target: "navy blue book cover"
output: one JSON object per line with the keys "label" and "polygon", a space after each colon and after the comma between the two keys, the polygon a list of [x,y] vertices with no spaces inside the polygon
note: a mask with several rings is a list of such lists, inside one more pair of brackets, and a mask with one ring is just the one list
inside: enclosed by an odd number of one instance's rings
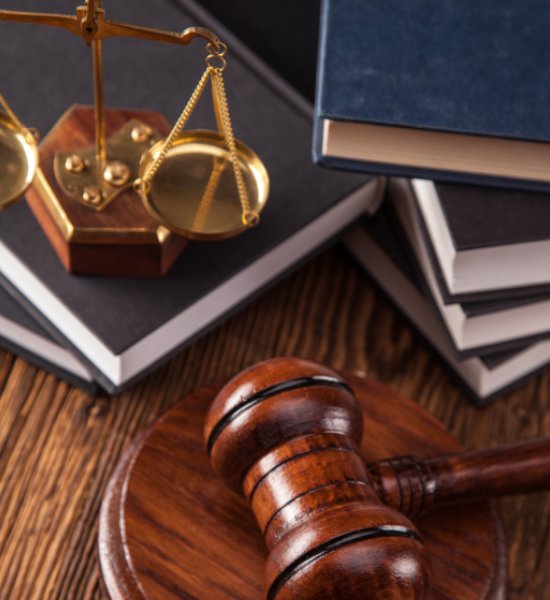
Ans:
{"label": "navy blue book cover", "polygon": [[318,104],[319,114],[329,118],[512,138],[550,142],[550,112],[548,108],[550,76],[546,67],[550,58],[550,6],[546,0],[406,0],[325,0],[323,8],[322,55]]}
{"label": "navy blue book cover", "polygon": [[[323,0],[321,23],[316,102],[316,132],[314,138],[314,158],[327,166],[373,171],[365,163],[322,155],[320,127],[324,119],[519,140],[550,142],[550,112],[547,107],[550,94],[550,75],[545,67],[550,59],[550,5],[544,0],[475,0],[368,0]],[[377,171],[393,175],[416,176],[474,183],[521,186],[526,184],[514,179],[457,173],[373,163]],[[549,189],[546,183],[529,182],[531,189]]]}

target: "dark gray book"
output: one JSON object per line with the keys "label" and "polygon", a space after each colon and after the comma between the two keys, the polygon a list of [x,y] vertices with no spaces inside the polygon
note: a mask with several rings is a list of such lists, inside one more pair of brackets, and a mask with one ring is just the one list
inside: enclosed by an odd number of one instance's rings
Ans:
{"label": "dark gray book", "polygon": [[18,304],[6,290],[0,288],[0,346],[5,349],[24,358],[29,362],[38,366],[53,374],[74,384],[90,393],[97,392],[97,387],[90,373],[76,357],[52,336]]}
{"label": "dark gray book", "polygon": [[[192,2],[139,3],[123,0],[108,6],[110,18],[151,26],[180,30],[195,23],[213,28],[230,47],[226,83],[236,135],[260,154],[271,176],[271,195],[259,227],[235,239],[214,243],[190,243],[166,277],[151,281],[70,276],[65,272],[25,204],[20,204],[0,215],[0,269],[8,286],[29,309],[86,363],[100,383],[110,392],[119,391],[207,331],[336,236],[366,211],[373,210],[382,195],[382,180],[329,172],[310,164],[311,106],[225,29]],[[26,122],[46,131],[69,103],[89,99],[89,72],[82,67],[90,60],[78,39],[40,28],[21,30],[12,25],[0,28],[1,47],[24,58],[27,69],[24,82],[15,70],[8,67],[6,94]],[[107,81],[106,96],[109,105],[159,109],[174,120],[193,89],[204,65],[204,46],[200,43],[183,48],[126,39],[109,41],[105,45]],[[41,97],[40,111],[26,93],[29,81],[47,81],[47,77],[64,83]],[[211,102],[200,102],[193,126],[213,125]],[[66,10],[66,3],[51,1],[48,10]],[[17,1],[17,8],[29,8],[32,3]]]}
{"label": "dark gray book", "polygon": [[466,308],[464,304],[456,302],[451,304],[445,303],[434,267],[432,250],[418,203],[414,185],[403,179],[391,180],[389,196],[422,275],[426,281],[436,309],[443,320],[459,356],[490,354],[498,351],[513,349],[537,340],[550,337],[550,299],[544,296],[531,298],[529,302],[507,300],[501,303],[495,302],[483,308],[474,305],[473,309]]}
{"label": "dark gray book", "polygon": [[[317,59],[320,7],[320,0],[261,0],[261,11],[256,0],[233,0],[229,3],[225,0],[201,0],[201,5],[220,21],[245,44],[294,88],[304,95],[310,101],[314,101]],[[176,4],[182,3],[185,7],[185,0],[171,0]],[[280,33],[284,32],[284,44]]]}
{"label": "dark gray book", "polygon": [[428,180],[412,180],[411,184],[430,246],[433,250],[434,262],[443,296],[447,303],[496,300],[521,302],[525,298],[550,295],[550,194],[517,191],[504,189],[438,183]]}
{"label": "dark gray book", "polygon": [[375,216],[353,230],[345,238],[346,245],[355,258],[435,350],[452,371],[476,404],[485,405],[511,387],[517,385],[528,376],[550,362],[550,341],[544,341],[522,347],[512,352],[503,352],[487,356],[474,356],[463,359],[458,359],[441,320],[435,311],[425,285],[415,268],[408,249],[403,242],[403,232],[396,227],[385,205]]}

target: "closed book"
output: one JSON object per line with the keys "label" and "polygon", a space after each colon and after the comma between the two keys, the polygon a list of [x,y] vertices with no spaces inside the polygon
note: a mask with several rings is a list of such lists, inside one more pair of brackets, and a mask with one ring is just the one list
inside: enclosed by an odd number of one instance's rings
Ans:
{"label": "closed book", "polygon": [[89,371],[71,352],[62,345],[35,320],[30,315],[6,290],[0,288],[0,347],[24,358],[29,362],[42,368],[60,378],[68,381],[90,393],[96,392],[98,388]]}
{"label": "closed book", "polygon": [[415,179],[411,183],[415,201],[442,279],[444,293],[446,298],[479,299],[493,297],[504,298],[550,294],[550,195],[541,193],[518,191],[504,189],[440,183]]}
{"label": "closed book", "polygon": [[358,262],[375,281],[410,322],[424,337],[448,366],[476,404],[484,406],[513,386],[517,385],[529,375],[550,363],[550,341],[543,341],[520,348],[512,352],[502,352],[487,356],[474,356],[462,359],[458,359],[441,320],[434,309],[432,301],[426,294],[426,288],[413,265],[408,251],[402,243],[402,237],[385,207],[373,217],[347,234],[345,241],[347,247]]}
{"label": "closed book", "polygon": [[494,353],[495,351],[511,349],[542,338],[550,337],[550,299],[536,296],[529,301],[515,299],[501,302],[477,303],[445,303],[433,267],[430,248],[412,186],[405,179],[393,179],[389,187],[389,198],[413,254],[415,261],[425,280],[437,311],[443,320],[459,356]]}
{"label": "closed book", "polygon": [[[112,394],[125,387],[211,328],[353,223],[366,210],[373,210],[380,199],[384,183],[379,179],[325,171],[310,164],[311,106],[217,22],[191,2],[138,3],[126,0],[113,4],[110,17],[150,26],[177,29],[193,24],[204,25],[216,31],[229,46],[228,65],[225,76],[235,134],[256,151],[265,163],[271,178],[270,199],[258,227],[234,239],[213,243],[191,242],[166,276],[158,280],[115,279],[71,276],[65,272],[25,204],[19,204],[0,215],[0,269],[5,280],[21,301],[87,364],[99,382]],[[200,42],[185,49],[118,38],[105,45],[107,77],[106,94],[110,105],[136,104],[141,108],[154,106],[175,118],[192,91],[204,67],[204,47]],[[70,36],[61,37],[46,29],[32,30],[41,42],[28,48],[24,36],[12,26],[2,33],[1,44],[24,55],[31,71],[27,76],[34,81],[41,75],[33,64],[42,59],[55,66],[75,48],[78,56],[79,41]],[[70,79],[64,77],[69,67],[63,69],[64,85],[57,86],[55,94],[43,96],[39,112],[25,96],[26,86],[11,90],[16,105],[23,104],[26,122],[46,129],[52,114],[61,113],[87,83],[88,72],[75,68]],[[213,115],[210,101],[198,105],[194,124],[202,126]]]}
{"label": "closed book", "polygon": [[[232,0],[230,4],[225,0],[201,0],[201,5],[220,21],[260,58],[310,101],[314,100],[316,74],[320,5],[319,0],[301,0],[297,2],[290,0],[261,0],[261,11],[253,0]],[[184,7],[186,0],[171,0],[177,3],[181,2]],[[284,30],[284,44],[280,35]]]}
{"label": "closed book", "polygon": [[316,159],[324,165],[402,176],[543,190],[550,190],[550,115],[548,108],[550,77],[545,66],[550,50],[550,12],[544,0],[429,1],[421,0],[400,1],[323,0],[319,57],[314,152]]}

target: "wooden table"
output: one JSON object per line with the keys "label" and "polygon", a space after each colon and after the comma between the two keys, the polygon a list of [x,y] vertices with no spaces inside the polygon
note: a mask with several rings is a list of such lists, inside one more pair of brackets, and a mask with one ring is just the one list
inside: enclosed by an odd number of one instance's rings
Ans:
{"label": "wooden table", "polygon": [[[317,359],[337,368],[361,371],[395,387],[428,409],[448,426],[466,448],[477,449],[550,434],[550,368],[515,391],[507,394],[483,411],[472,407],[430,350],[356,266],[341,247],[336,247],[302,268],[216,330],[130,390],[114,398],[90,396],[6,353],[0,353],[0,596],[1,600],[101,598],[96,546],[99,507],[108,480],[123,450],[144,426],[194,387],[225,378],[256,361],[277,355],[292,354]],[[504,500],[500,504],[510,548],[509,599],[550,599],[550,494]]]}

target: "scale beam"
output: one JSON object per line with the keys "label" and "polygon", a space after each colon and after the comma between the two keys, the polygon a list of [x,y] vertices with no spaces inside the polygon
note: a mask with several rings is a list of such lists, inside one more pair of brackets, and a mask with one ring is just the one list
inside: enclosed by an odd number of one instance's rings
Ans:
{"label": "scale beam", "polygon": [[189,44],[196,36],[216,45],[220,42],[218,38],[212,31],[202,27],[189,27],[180,33],[116,22],[105,19],[104,9],[97,7],[93,1],[90,5],[77,7],[76,16],[46,13],[0,10],[0,21],[27,23],[62,28],[82,38],[89,45],[94,41],[115,37],[125,37],[183,45]]}
{"label": "scale beam", "polygon": [[27,23],[36,24],[61,28],[69,31],[82,38],[82,33],[76,17],[65,15],[45,13],[27,12],[4,10],[0,10],[0,21]]}
{"label": "scale beam", "polygon": [[100,27],[98,34],[102,39],[113,37],[130,37],[139,39],[184,45],[189,44],[194,38],[199,37],[210,43],[217,45],[220,39],[211,31],[202,27],[190,27],[186,29],[181,33],[167,31],[107,21],[103,21]]}
{"label": "scale beam", "polygon": [[152,41],[185,45],[189,44],[195,37],[201,38],[216,47],[220,44],[218,37],[211,31],[202,27],[190,27],[179,33],[109,21],[105,19],[105,12],[102,6],[102,0],[86,0],[86,4],[76,7],[76,16],[44,13],[4,10],[0,10],[0,21],[27,23],[55,27],[67,30],[83,39],[87,45],[92,47],[93,53],[93,64],[96,132],[96,158],[98,165],[98,173],[104,173],[107,160],[104,107],[102,41],[107,38],[122,37],[141,39]]}

